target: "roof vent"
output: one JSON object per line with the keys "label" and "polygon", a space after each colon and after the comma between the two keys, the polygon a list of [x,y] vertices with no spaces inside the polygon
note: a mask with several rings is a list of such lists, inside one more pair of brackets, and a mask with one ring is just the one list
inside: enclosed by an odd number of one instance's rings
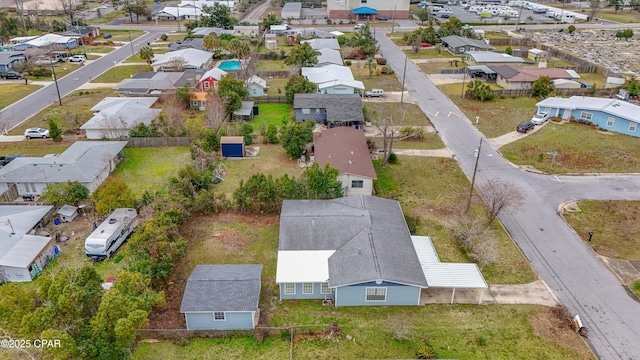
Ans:
{"label": "roof vent", "polygon": [[111,218],[110,220],[109,218],[109,224],[115,224],[117,220],[115,218]]}

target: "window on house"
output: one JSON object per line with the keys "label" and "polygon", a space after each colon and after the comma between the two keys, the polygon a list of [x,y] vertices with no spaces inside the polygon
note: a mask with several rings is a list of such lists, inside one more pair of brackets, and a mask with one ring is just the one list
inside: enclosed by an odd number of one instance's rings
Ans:
{"label": "window on house", "polygon": [[587,121],[591,121],[592,117],[593,114],[591,113],[585,112],[581,112],[580,117],[581,120]]}
{"label": "window on house", "polygon": [[367,0],[361,0],[361,4],[366,4],[367,2]]}
{"label": "window on house", "polygon": [[311,283],[303,283],[303,294],[313,294],[313,284]]}
{"label": "window on house", "polygon": [[634,122],[630,122],[629,125],[628,130],[631,132],[635,132],[637,127],[637,123]]}
{"label": "window on house", "polygon": [[206,89],[210,88],[210,84],[211,83],[207,82],[202,83],[204,84],[204,88]]}
{"label": "window on house", "polygon": [[311,109],[307,108],[306,109],[304,108],[301,110],[302,114],[309,114],[311,113]]}
{"label": "window on house", "polygon": [[214,321],[225,321],[225,313],[223,312],[214,312]]}
{"label": "window on house", "polygon": [[386,291],[387,289],[383,287],[374,287],[372,288],[366,288],[366,301],[386,301]]}
{"label": "window on house", "polygon": [[328,282],[323,282],[321,288],[321,293],[324,294],[330,294],[331,292],[331,288],[330,290]]}
{"label": "window on house", "polygon": [[324,110],[324,114],[327,114],[327,110],[326,107]]}
{"label": "window on house", "polygon": [[351,188],[363,188],[363,180],[352,180]]}
{"label": "window on house", "polygon": [[616,119],[612,117],[608,117],[607,121],[606,126],[611,127],[614,125],[615,120]]}
{"label": "window on house", "polygon": [[293,283],[289,283],[285,284],[285,294],[295,294],[295,284]]}
{"label": "window on house", "polygon": [[461,53],[465,52],[465,48],[463,47],[462,47],[458,49],[458,52]]}

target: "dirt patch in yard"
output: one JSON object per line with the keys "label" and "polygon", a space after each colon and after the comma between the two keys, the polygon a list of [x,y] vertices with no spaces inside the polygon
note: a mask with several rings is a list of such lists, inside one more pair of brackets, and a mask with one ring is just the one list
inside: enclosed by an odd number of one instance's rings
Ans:
{"label": "dirt patch in yard", "polygon": [[567,350],[574,351],[578,354],[580,359],[595,359],[594,355],[590,351],[588,347],[584,346],[584,340],[573,330],[570,316],[566,311],[562,311],[560,307],[554,308],[541,308],[529,314],[528,320],[533,329],[534,334],[544,340],[554,343]]}
{"label": "dirt patch in yard", "polygon": [[[279,216],[273,215],[244,215],[232,213],[225,213],[213,215],[195,215],[190,218],[187,224],[183,226],[181,233],[189,243],[189,248],[186,255],[174,270],[173,275],[169,280],[163,290],[166,302],[164,308],[154,308],[149,315],[149,329],[186,329],[185,316],[179,312],[187,280],[192,270],[192,262],[190,250],[206,248],[217,249],[221,246],[227,249],[227,254],[238,252],[249,246],[249,242],[243,234],[235,230],[229,229],[208,231],[218,225],[235,224],[240,223],[252,227],[264,227],[279,223]],[[216,261],[210,261],[206,264],[214,264]],[[198,253],[199,258],[202,258],[202,254]]]}

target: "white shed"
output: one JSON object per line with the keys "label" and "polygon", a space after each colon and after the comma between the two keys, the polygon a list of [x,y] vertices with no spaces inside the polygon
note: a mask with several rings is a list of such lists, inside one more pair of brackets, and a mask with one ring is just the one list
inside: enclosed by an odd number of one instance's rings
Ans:
{"label": "white shed", "polygon": [[63,207],[58,210],[57,214],[60,216],[60,220],[63,222],[71,222],[75,219],[78,214],[78,207],[77,207],[70,205],[64,205]]}

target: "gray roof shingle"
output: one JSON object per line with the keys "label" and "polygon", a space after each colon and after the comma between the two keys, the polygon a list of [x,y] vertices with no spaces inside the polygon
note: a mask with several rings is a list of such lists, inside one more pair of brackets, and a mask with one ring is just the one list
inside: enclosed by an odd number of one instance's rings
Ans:
{"label": "gray roof shingle", "polygon": [[329,259],[329,282],[331,287],[381,280],[426,287],[426,281],[401,209],[397,201],[367,196],[352,196],[331,200],[284,200],[281,214],[279,250],[337,250]]}
{"label": "gray roof shingle", "polygon": [[327,110],[327,121],[331,122],[350,121],[364,122],[364,117],[362,109],[362,98],[357,94],[301,94],[294,94],[294,109],[311,108],[322,108]]}
{"label": "gray roof shingle", "polygon": [[188,279],[182,301],[180,312],[213,311],[254,311],[258,308],[261,286],[261,274],[263,265],[198,265]]}

